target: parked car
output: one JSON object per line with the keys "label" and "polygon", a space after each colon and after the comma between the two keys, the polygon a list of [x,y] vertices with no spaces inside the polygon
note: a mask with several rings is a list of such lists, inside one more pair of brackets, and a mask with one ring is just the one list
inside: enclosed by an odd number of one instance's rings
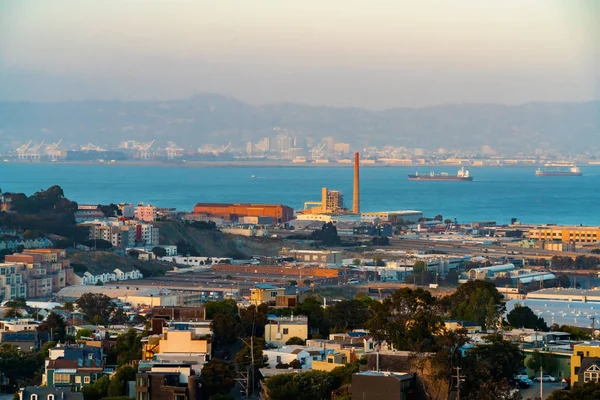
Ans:
{"label": "parked car", "polygon": [[546,382],[555,382],[556,380],[553,376],[549,375],[542,375],[541,377],[539,376],[536,377],[535,376],[534,381],[539,382],[541,381]]}
{"label": "parked car", "polygon": [[532,386],[533,382],[531,379],[527,378],[523,378],[519,380],[518,385],[519,388],[527,388]]}

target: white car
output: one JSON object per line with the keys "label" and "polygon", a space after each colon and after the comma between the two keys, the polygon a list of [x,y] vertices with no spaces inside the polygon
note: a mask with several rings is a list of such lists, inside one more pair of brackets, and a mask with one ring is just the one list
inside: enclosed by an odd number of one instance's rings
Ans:
{"label": "white car", "polygon": [[536,377],[535,376],[534,381],[539,382],[541,381],[546,382],[555,382],[556,380],[553,376],[549,375],[542,375],[541,377],[539,376]]}

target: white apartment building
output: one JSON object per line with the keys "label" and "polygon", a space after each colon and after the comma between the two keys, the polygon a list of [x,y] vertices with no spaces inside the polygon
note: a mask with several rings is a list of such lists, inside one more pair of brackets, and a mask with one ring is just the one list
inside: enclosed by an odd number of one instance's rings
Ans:
{"label": "white apartment building", "polygon": [[0,301],[13,299],[18,297],[27,298],[27,285],[25,281],[25,267],[23,264],[7,263],[0,263]]}

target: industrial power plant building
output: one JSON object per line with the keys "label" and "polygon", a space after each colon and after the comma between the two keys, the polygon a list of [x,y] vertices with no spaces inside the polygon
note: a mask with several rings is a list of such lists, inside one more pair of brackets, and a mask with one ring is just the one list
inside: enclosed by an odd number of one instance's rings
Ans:
{"label": "industrial power plant building", "polygon": [[235,222],[244,217],[270,217],[273,223],[284,223],[294,219],[294,210],[290,207],[279,204],[258,204],[238,203],[234,204],[218,203],[199,203],[194,206],[194,213]]}

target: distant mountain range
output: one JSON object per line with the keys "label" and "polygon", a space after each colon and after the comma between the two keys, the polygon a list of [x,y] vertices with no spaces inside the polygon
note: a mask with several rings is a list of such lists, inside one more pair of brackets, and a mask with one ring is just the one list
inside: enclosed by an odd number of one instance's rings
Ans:
{"label": "distant mountain range", "polygon": [[568,152],[600,151],[600,101],[577,103],[529,103],[517,106],[509,106],[494,104],[464,104],[417,108],[397,108],[379,111],[357,108],[338,108],[289,104],[250,105],[231,98],[212,94],[200,94],[188,99],[168,101],[123,102],[119,101],[85,101],[52,103],[0,102],[0,146],[11,148],[29,140],[55,142],[62,138],[64,147],[92,143],[105,147],[115,147],[124,140],[148,141],[154,139],[163,146],[172,141],[183,147],[193,148],[209,143],[220,145],[232,142],[234,146],[242,146],[249,141],[255,142],[265,136],[273,137],[278,133],[272,128],[279,127],[286,129],[302,143],[316,144],[324,137],[331,136],[340,142],[347,142],[356,148],[387,145],[429,149],[443,148],[480,151],[485,145],[495,150],[514,153],[534,151],[538,149],[556,149]]}

